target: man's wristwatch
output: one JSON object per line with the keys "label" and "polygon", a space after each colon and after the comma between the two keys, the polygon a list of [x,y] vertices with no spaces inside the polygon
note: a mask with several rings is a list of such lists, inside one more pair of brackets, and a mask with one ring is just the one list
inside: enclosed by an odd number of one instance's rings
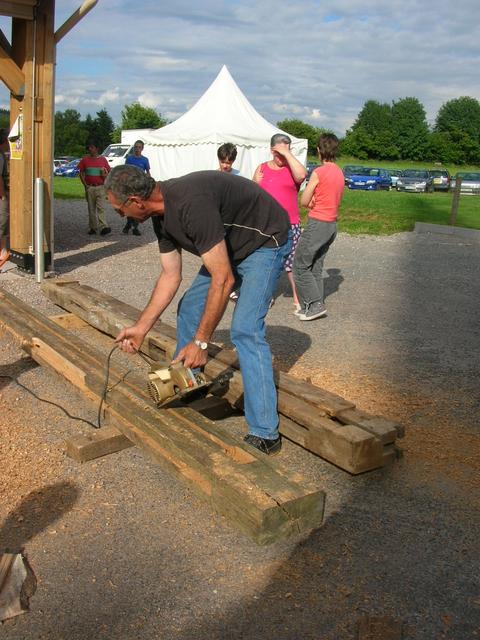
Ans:
{"label": "man's wristwatch", "polygon": [[194,339],[193,341],[195,345],[199,347],[202,351],[205,350],[207,350],[208,346],[208,343],[203,341],[197,340],[199,339]]}

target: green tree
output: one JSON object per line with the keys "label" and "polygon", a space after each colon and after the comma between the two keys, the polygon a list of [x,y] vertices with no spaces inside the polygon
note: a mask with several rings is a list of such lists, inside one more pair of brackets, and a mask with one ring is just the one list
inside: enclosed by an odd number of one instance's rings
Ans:
{"label": "green tree", "polygon": [[480,102],[475,98],[463,96],[459,98],[450,100],[443,104],[439,110],[435,124],[435,132],[440,133],[465,132],[475,143],[480,143]]}
{"label": "green tree", "polygon": [[277,122],[277,127],[294,137],[306,139],[308,140],[308,153],[311,155],[316,155],[317,151],[317,144],[320,134],[326,132],[326,130],[321,128],[315,127],[298,119],[285,119],[285,120]]}
{"label": "green tree", "polygon": [[0,107],[0,128],[6,129],[8,132],[10,129],[10,114],[8,109],[1,109]]}
{"label": "green tree", "polygon": [[61,111],[55,113],[55,155],[65,155],[82,156],[85,151],[85,144],[88,134],[87,130],[79,112],[73,109],[68,109],[63,112]]}
{"label": "green tree", "polygon": [[92,120],[91,130],[89,128],[89,136],[96,140],[99,146],[100,153],[112,142],[112,134],[114,130],[114,124],[112,119],[104,108],[103,109],[96,113],[96,118]]}
{"label": "green tree", "polygon": [[125,106],[121,113],[122,120],[121,123],[121,129],[132,129],[155,128],[159,128],[164,126],[167,124],[167,120],[165,119],[152,108],[144,107],[139,102],[135,102]]}
{"label": "green tree", "polygon": [[465,132],[457,129],[447,132],[433,132],[430,137],[429,156],[431,160],[444,163],[461,165],[464,164],[480,164],[480,144],[475,141]]}
{"label": "green tree", "polygon": [[373,100],[368,100],[364,105],[351,129],[347,133],[342,144],[342,153],[364,159],[398,159],[399,151],[394,142],[394,135],[391,105]]}
{"label": "green tree", "polygon": [[430,134],[427,122],[425,109],[418,99],[414,97],[407,97],[392,103],[393,141],[399,152],[399,157],[403,159],[418,160],[422,160],[428,156],[429,135]]}
{"label": "green tree", "polygon": [[391,132],[392,130],[392,117],[391,106],[386,103],[380,103],[374,100],[368,100],[364,105],[351,129],[354,130],[361,127],[367,132],[372,135],[376,135],[380,132],[386,131]]}

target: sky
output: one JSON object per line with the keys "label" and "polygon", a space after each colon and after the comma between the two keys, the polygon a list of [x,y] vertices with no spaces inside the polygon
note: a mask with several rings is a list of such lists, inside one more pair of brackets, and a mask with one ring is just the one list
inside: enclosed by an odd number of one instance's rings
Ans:
{"label": "sky", "polygon": [[[274,124],[286,118],[296,118],[342,135],[352,125],[365,102],[370,99],[388,103],[408,96],[417,97],[426,109],[428,121],[433,124],[439,108],[448,100],[468,95],[480,100],[480,39],[478,35],[478,0],[423,2],[416,0],[298,0],[294,2],[265,0],[205,0],[194,2],[183,0],[98,0],[98,5],[57,45],[56,110],[74,108],[84,115],[106,109],[115,122],[119,124],[123,107],[135,101],[153,108],[171,122],[182,115],[200,98],[225,64],[242,91],[261,115]],[[56,29],[80,6],[82,0],[56,0]],[[8,109],[8,91],[0,82],[0,106]],[[11,18],[0,18],[0,26],[10,40]]]}

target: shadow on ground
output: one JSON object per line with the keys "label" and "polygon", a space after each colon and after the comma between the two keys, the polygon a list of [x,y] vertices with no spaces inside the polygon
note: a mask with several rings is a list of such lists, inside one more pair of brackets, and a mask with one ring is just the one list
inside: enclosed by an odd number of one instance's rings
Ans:
{"label": "shadow on ground", "polygon": [[55,484],[46,486],[27,495],[20,503],[8,516],[0,528],[0,549],[14,553],[18,552],[30,540],[57,521],[67,512],[72,509],[78,498],[79,493],[75,484],[68,482],[60,482]]}

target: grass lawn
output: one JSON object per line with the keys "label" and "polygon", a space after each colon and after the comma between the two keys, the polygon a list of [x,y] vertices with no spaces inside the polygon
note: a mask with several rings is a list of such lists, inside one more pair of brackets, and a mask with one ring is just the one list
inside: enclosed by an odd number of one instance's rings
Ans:
{"label": "grass lawn", "polygon": [[[414,193],[378,191],[380,192],[354,191],[345,189],[339,220],[339,229],[346,233],[357,234],[387,235],[402,231],[412,231],[416,221],[437,224],[448,224],[453,194],[448,193],[418,194]],[[472,196],[461,196],[456,226],[480,229],[480,197]],[[84,189],[79,178],[70,178],[54,177],[54,197],[58,199],[84,199]],[[302,209],[302,219],[306,219],[306,210]]]}
{"label": "grass lawn", "polygon": [[[415,222],[421,222],[445,225],[449,223],[452,200],[452,193],[435,192],[431,194],[382,191],[378,192],[356,191],[345,189],[339,216],[339,230],[356,235],[361,233],[379,235],[391,234],[396,232],[413,230]],[[457,226],[480,229],[480,197],[472,196],[461,196],[456,224]]]}
{"label": "grass lawn", "polygon": [[54,176],[53,180],[54,198],[57,199],[85,199],[85,190],[79,178],[67,178]]}

